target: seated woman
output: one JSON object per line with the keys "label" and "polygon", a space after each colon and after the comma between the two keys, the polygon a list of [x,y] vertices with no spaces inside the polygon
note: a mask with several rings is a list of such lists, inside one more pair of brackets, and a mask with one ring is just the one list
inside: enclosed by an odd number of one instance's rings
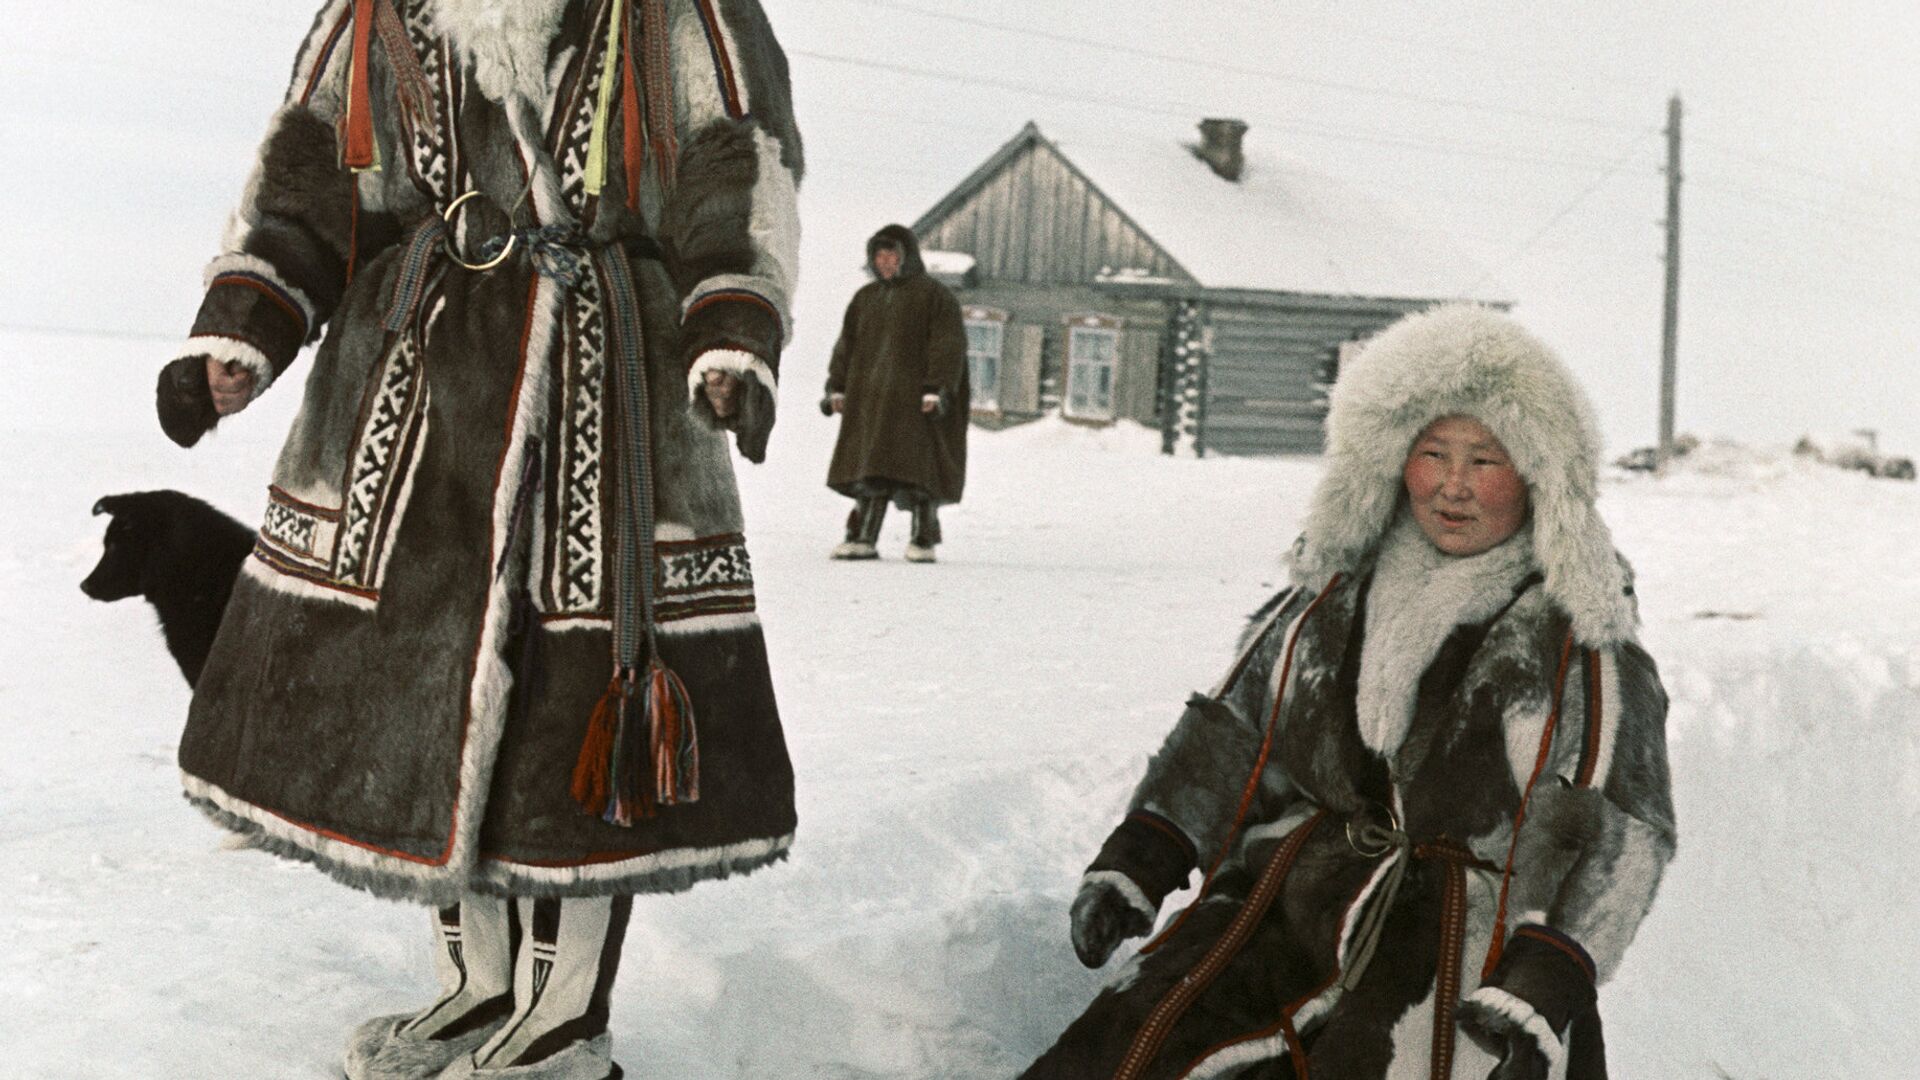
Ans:
{"label": "seated woman", "polygon": [[1651,901],[1676,839],[1664,738],[1665,696],[1652,661],[1634,640],[1636,612],[1629,575],[1594,507],[1600,438],[1586,397],[1551,351],[1503,314],[1459,305],[1408,317],[1378,335],[1333,388],[1326,470],[1291,558],[1293,584],[1258,613],[1220,687],[1191,700],[1084,879],[1071,913],[1073,944],[1085,964],[1102,965],[1121,940],[1150,932],[1162,899],[1209,866],[1199,898],[1150,943],[1026,1073],[1027,1078],[1310,1077],[1596,1078],[1606,1074],[1595,987],[1614,971]]}

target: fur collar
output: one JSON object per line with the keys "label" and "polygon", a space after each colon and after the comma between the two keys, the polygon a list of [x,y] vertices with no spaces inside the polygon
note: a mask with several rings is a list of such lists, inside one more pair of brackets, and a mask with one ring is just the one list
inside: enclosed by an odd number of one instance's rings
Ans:
{"label": "fur collar", "polygon": [[1463,558],[1450,556],[1432,546],[1404,506],[1381,545],[1368,593],[1356,701],[1356,719],[1365,745],[1391,760],[1407,734],[1421,677],[1456,627],[1484,622],[1512,600],[1515,587],[1533,568],[1531,527],[1525,526],[1501,544],[1481,554]]}
{"label": "fur collar", "polygon": [[1401,500],[1403,466],[1410,445],[1427,423],[1446,415],[1466,415],[1481,421],[1501,440],[1527,483],[1531,505],[1533,554],[1548,596],[1570,616],[1580,642],[1596,648],[1631,639],[1636,618],[1626,566],[1613,549],[1610,533],[1595,509],[1601,441],[1590,403],[1574,378],[1549,348],[1504,314],[1472,305],[1447,305],[1405,317],[1370,340],[1358,359],[1342,371],[1331,393],[1327,430],[1327,471],[1315,493],[1301,537],[1291,557],[1296,584],[1318,589],[1333,573],[1362,571],[1374,556]]}
{"label": "fur collar", "polygon": [[433,0],[434,21],[486,97],[503,103],[515,96],[530,102],[544,102],[548,92],[548,63],[551,45],[560,27],[562,16],[572,0]]}

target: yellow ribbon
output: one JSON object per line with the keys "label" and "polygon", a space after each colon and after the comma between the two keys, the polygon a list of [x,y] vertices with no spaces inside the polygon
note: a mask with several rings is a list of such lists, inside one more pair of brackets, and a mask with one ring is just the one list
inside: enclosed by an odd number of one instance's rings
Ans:
{"label": "yellow ribbon", "polygon": [[612,0],[602,78],[599,86],[586,166],[585,189],[588,194],[598,196],[604,188],[607,168],[607,132],[610,116],[614,84],[617,78],[621,28],[623,24],[623,0]]}

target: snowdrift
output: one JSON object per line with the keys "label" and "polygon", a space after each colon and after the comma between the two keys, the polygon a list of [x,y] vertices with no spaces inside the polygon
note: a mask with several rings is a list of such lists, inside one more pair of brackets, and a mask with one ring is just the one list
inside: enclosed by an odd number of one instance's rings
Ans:
{"label": "snowdrift", "polygon": [[[1278,561],[1319,470],[1313,460],[1166,459],[1150,432],[1039,425],[976,437],[970,496],[949,514],[940,565],[903,564],[904,521],[890,521],[879,564],[828,563],[846,506],[821,485],[832,426],[790,407],[766,467],[742,472],[770,648],[800,783],[801,828],[792,861],[763,873],[638,905],[613,1016],[617,1054],[636,1077],[978,1078],[1011,1075],[1042,1050],[1101,984],[1071,956],[1065,911],[1078,877],[1186,696],[1218,678],[1240,620],[1282,581]],[[25,401],[5,430],[0,576],[8,606],[0,684],[0,883],[12,909],[0,926],[0,1038],[9,1076],[33,1079],[334,1076],[344,1032],[358,1019],[423,1001],[430,987],[426,913],[347,892],[307,869],[232,849],[179,798],[172,754],[187,696],[143,608],[87,603],[76,588],[99,551],[92,501],[108,491],[178,486],[251,521],[296,395],[275,392],[190,455],[170,447],[149,419],[153,345],[8,335],[0,350],[69,360],[20,368]],[[1660,479],[1621,475],[1609,481],[1601,507],[1637,569],[1647,643],[1666,678],[1681,844],[1660,898],[1602,1005],[1620,1076],[1750,1078],[1908,1075],[1920,1049],[1912,1019],[1920,766],[1920,493],[1853,474],[1801,467],[1782,450]]]}

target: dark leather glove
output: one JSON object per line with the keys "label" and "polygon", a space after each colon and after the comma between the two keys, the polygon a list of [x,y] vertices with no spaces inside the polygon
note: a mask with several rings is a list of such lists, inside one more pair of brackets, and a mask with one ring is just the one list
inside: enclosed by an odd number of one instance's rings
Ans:
{"label": "dark leather glove", "polygon": [[203,355],[190,355],[173,360],[160,370],[156,388],[156,409],[163,432],[179,446],[191,447],[218,423],[219,417],[213,402],[206,367],[208,358]]}
{"label": "dark leather glove", "polygon": [[1108,960],[1121,941],[1146,935],[1152,928],[1152,919],[1127,899],[1113,882],[1095,879],[1084,882],[1070,910],[1072,942],[1077,956],[1088,968],[1098,968]]}

